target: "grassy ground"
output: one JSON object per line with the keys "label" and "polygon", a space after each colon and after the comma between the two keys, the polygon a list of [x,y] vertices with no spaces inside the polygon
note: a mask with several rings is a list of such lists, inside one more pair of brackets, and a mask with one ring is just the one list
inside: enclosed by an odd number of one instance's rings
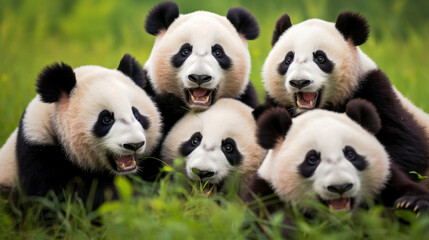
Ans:
{"label": "grassy ground", "polygon": [[[63,61],[75,67],[92,64],[115,68],[124,53],[131,53],[143,64],[148,57],[154,38],[143,30],[143,23],[148,10],[157,2],[132,0],[123,1],[71,0],[58,1],[52,0],[30,1],[0,0],[0,146],[4,143],[17,124],[26,105],[35,95],[34,83],[38,73],[46,65],[58,61]],[[0,203],[0,239],[31,238],[44,239],[56,236],[77,239],[105,238],[110,239],[127,238],[175,238],[179,239],[214,238],[238,239],[253,236],[251,222],[258,219],[249,215],[234,196],[203,197],[197,190],[189,194],[181,184],[165,182],[155,186],[139,183],[130,186],[127,181],[118,181],[123,193],[121,202],[109,203],[96,213],[87,211],[77,203],[73,204],[56,203],[55,198],[36,199],[36,203],[25,212],[14,208],[5,197]],[[261,100],[264,94],[261,83],[260,69],[270,49],[271,36],[275,21],[282,13],[289,13],[294,24],[308,18],[321,18],[334,22],[339,12],[346,10],[358,11],[366,16],[371,26],[370,39],[361,47],[387,74],[398,89],[420,107],[429,113],[429,101],[425,100],[429,93],[429,72],[426,45],[429,39],[429,18],[426,12],[429,6],[429,1],[384,0],[380,1],[360,1],[322,0],[295,1],[283,0],[269,1],[249,0],[243,1],[218,0],[205,1],[186,0],[178,2],[182,14],[197,10],[205,10],[224,15],[230,7],[243,6],[250,10],[257,18],[261,27],[261,36],[248,44],[252,57],[252,68],[251,79],[258,89]],[[362,211],[353,217],[321,212],[322,216],[309,223],[299,218],[297,227],[308,239],[363,238],[367,235],[371,238],[424,239],[428,234],[429,219],[425,217],[418,218],[405,212],[397,212],[412,222],[409,226],[383,216],[381,207],[367,211]],[[49,209],[56,222],[48,227],[39,223],[38,213],[42,206]],[[281,216],[276,216],[271,220],[268,234],[274,238],[279,236],[278,227]],[[101,216],[105,223],[102,227],[94,226],[91,222]],[[130,188],[141,193],[144,197],[134,197],[130,195]]]}

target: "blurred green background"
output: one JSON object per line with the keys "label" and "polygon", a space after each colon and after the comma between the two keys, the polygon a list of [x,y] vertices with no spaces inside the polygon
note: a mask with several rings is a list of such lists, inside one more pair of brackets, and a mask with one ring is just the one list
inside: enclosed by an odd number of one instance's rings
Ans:
{"label": "blurred green background", "polygon": [[[102,1],[94,0],[0,0],[0,147],[18,124],[21,115],[27,104],[35,95],[35,79],[43,67],[57,61],[63,61],[74,67],[92,64],[115,68],[124,53],[131,53],[143,64],[147,59],[154,40],[153,36],[146,33],[142,27],[147,11],[158,2],[151,0]],[[426,48],[429,38],[429,1],[386,0],[372,1],[315,0],[301,1],[279,0],[273,1],[245,0],[213,0],[207,1],[186,0],[177,2],[182,14],[198,10],[205,10],[225,15],[230,7],[243,6],[252,12],[260,23],[261,33],[259,38],[248,43],[252,58],[252,68],[251,79],[258,88],[260,99],[264,96],[260,73],[263,62],[269,51],[272,32],[277,18],[284,13],[289,13],[294,24],[309,18],[320,18],[334,22],[339,12],[346,10],[357,11],[366,16],[371,26],[370,39],[361,47],[388,75],[400,91],[428,113],[429,103],[426,98],[429,94],[429,61]]]}

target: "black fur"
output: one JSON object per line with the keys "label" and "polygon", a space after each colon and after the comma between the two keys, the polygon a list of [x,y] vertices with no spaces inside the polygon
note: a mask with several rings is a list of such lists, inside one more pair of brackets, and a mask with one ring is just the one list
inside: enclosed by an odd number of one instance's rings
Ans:
{"label": "black fur", "polygon": [[273,34],[271,44],[273,47],[283,33],[292,26],[292,24],[290,18],[288,14],[284,14],[277,20]]}
{"label": "black fur", "polygon": [[147,130],[150,126],[150,120],[145,116],[141,115],[137,108],[133,107],[132,106],[132,110],[134,115],[136,119],[141,125],[143,128],[143,129]]}
{"label": "black fur", "polygon": [[69,193],[75,192],[80,199],[85,203],[92,198],[89,191],[94,183],[95,188],[94,197],[88,204],[95,209],[106,200],[105,195],[106,190],[110,192],[112,198],[119,198],[113,183],[113,176],[108,172],[88,172],[78,167],[69,160],[61,145],[58,141],[53,145],[46,145],[29,142],[25,137],[23,129],[24,129],[22,118],[18,129],[17,146],[18,172],[19,180],[24,192],[30,196],[45,196],[51,189],[61,198],[63,193],[68,190]]}
{"label": "black fur", "polygon": [[381,127],[381,122],[380,117],[374,105],[367,101],[363,99],[354,99],[347,103],[346,108],[346,112],[347,116],[359,124],[363,127],[368,131],[374,134],[376,134],[380,131]]}
{"label": "black fur", "polygon": [[362,171],[366,169],[367,165],[367,163],[364,156],[358,154],[353,147],[349,146],[347,146],[343,149],[343,153],[346,159],[350,161],[355,167],[357,169],[360,171]]}
{"label": "black fur", "polygon": [[36,85],[36,91],[40,95],[43,102],[50,103],[57,102],[61,97],[63,93],[69,96],[71,92],[76,85],[76,78],[72,68],[68,65],[64,63],[55,63],[52,65],[44,68],[39,75]]}
{"label": "black fur", "polygon": [[324,72],[329,74],[332,73],[332,72],[334,68],[334,64],[327,56],[325,52],[321,50],[317,50],[314,54],[313,52],[313,60],[320,69]]}
{"label": "black fur", "polygon": [[202,135],[200,132],[195,132],[188,140],[188,141],[182,143],[180,147],[180,151],[181,155],[185,156],[185,157],[192,153],[200,144],[203,136]]}
{"label": "black fur", "polygon": [[171,60],[172,64],[175,68],[178,68],[182,66],[182,65],[186,60],[192,53],[192,51],[193,47],[188,43],[186,43],[182,45],[178,52],[174,55],[173,55]]}
{"label": "black fur", "polygon": [[226,17],[232,24],[236,29],[238,33],[242,34],[247,40],[251,40],[256,39],[259,35],[259,26],[257,21],[251,13],[245,9],[240,7],[235,7],[237,8],[231,8],[228,12]]}
{"label": "black fur", "polygon": [[286,74],[291,63],[293,62],[294,58],[294,52],[290,51],[286,54],[286,55],[284,60],[280,63],[277,69],[277,70],[280,75],[284,75]]}
{"label": "black fur", "polygon": [[167,1],[168,2],[162,2],[153,7],[148,14],[146,18],[144,26],[146,31],[147,32],[152,35],[158,35],[162,30],[166,30],[173,23],[175,19],[179,17],[179,10],[178,6],[175,2],[171,2]]}
{"label": "black fur", "polygon": [[233,138],[228,138],[224,140],[223,140],[221,145],[221,149],[228,161],[232,166],[235,166],[240,164],[242,160],[242,156],[238,148],[237,149],[236,143]]}
{"label": "black fur", "polygon": [[134,57],[128,54],[125,54],[121,60],[117,69],[133,80],[136,84],[138,86],[143,89],[145,88],[147,82],[146,81],[145,75],[143,72],[142,66],[140,64]]}
{"label": "black fur", "polygon": [[257,98],[257,93],[251,81],[250,80],[243,94],[239,96],[240,97],[236,99],[253,108],[254,108],[259,105],[258,96]]}
{"label": "black fur", "polygon": [[311,150],[309,151],[308,151],[305,157],[303,162],[298,166],[299,173],[305,178],[310,178],[314,173],[321,161],[321,153],[316,151],[317,150]]}
{"label": "black fur", "polygon": [[212,48],[212,54],[223,70],[227,70],[232,67],[232,62],[230,58],[224,51],[222,46],[218,44],[215,44]]}
{"label": "black fur", "polygon": [[270,149],[274,148],[279,141],[283,141],[292,123],[292,120],[290,115],[287,111],[282,108],[273,108],[264,113],[257,121],[257,137],[259,145],[266,149]]}
{"label": "black fur", "polygon": [[364,17],[359,14],[354,12],[347,11],[339,14],[337,18],[335,26],[342,34],[346,40],[351,40],[356,47],[366,42],[368,38],[369,34],[369,25],[367,21]]}
{"label": "black fur", "polygon": [[115,121],[114,117],[114,113],[111,112],[107,110],[102,110],[99,114],[96,122],[93,127],[92,131],[94,134],[96,136],[100,138],[103,137],[108,134],[113,125]]}

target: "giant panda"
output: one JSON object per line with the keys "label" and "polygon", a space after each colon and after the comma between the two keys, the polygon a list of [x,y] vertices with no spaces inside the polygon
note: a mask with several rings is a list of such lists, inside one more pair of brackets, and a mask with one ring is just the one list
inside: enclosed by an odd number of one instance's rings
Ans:
{"label": "giant panda", "polygon": [[225,17],[210,12],[200,11],[179,15],[179,8],[175,2],[162,2],[155,6],[148,14],[145,21],[145,30],[150,34],[155,35],[156,39],[149,58],[144,65],[149,81],[147,92],[154,94],[172,94],[183,102],[186,108],[198,111],[205,110],[221,98],[233,98],[237,99],[254,108],[258,103],[255,89],[249,79],[251,63],[246,41],[256,39],[259,34],[259,27],[255,18],[246,10],[242,8],[231,8]]}
{"label": "giant panda", "polygon": [[19,183],[26,195],[33,196],[44,196],[52,189],[57,195],[71,188],[86,203],[95,208],[107,199],[118,197],[113,182],[114,176],[136,174],[142,170],[139,165],[141,158],[148,156],[158,144],[161,133],[161,121],[158,109],[143,89],[144,83],[141,65],[131,56],[127,54],[122,59],[117,69],[109,69],[98,66],[84,66],[73,69],[65,63],[55,63],[42,70],[37,81],[37,96],[30,102],[21,118],[16,135],[11,135],[12,144],[6,143],[8,150],[4,153],[13,155],[11,149],[15,150]]}
{"label": "giant panda", "polygon": [[[257,133],[258,143],[269,151],[247,189],[243,192],[242,197],[252,210],[266,218],[273,213],[278,211],[287,212],[288,207],[294,204],[306,215],[311,215],[313,207],[309,202],[317,202],[325,205],[333,211],[353,212],[370,198],[377,199],[387,184],[390,177],[390,157],[383,145],[373,136],[381,129],[381,122],[378,114],[373,105],[363,99],[353,99],[347,105],[346,113],[340,113],[319,109],[308,112],[294,118],[283,108],[272,108],[263,113],[257,121]],[[293,225],[293,215],[285,217],[284,225]],[[265,206],[259,208],[256,199],[264,200]],[[284,233],[291,233],[286,228]],[[265,214],[266,209],[269,215]]]}
{"label": "giant panda", "polygon": [[191,180],[197,182],[208,182],[210,186],[205,189],[209,191],[216,187],[216,191],[224,191],[224,183],[232,177],[234,173],[238,173],[240,177],[240,182],[245,182],[257,169],[266,153],[266,150],[259,146],[256,141],[256,123],[252,116],[252,108],[234,99],[223,98],[219,100],[206,111],[198,113],[189,113],[182,118],[171,130],[168,134],[163,144],[161,154],[163,160],[170,165],[174,165],[173,162],[180,158],[184,158],[185,162],[180,170]]}
{"label": "giant panda", "polygon": [[276,24],[272,39],[272,49],[268,55],[263,66],[262,75],[265,88],[267,92],[266,102],[258,107],[253,114],[256,118],[268,108],[275,106],[283,107],[293,116],[315,109],[325,109],[344,113],[346,104],[352,99],[362,98],[374,104],[380,116],[382,123],[382,128],[376,135],[377,139],[384,145],[393,162],[391,169],[393,177],[388,184],[398,189],[389,193],[396,199],[398,192],[404,193],[403,197],[397,201],[400,206],[404,205],[408,208],[413,208],[417,205],[422,206],[429,206],[429,190],[420,186],[409,179],[417,181],[417,176],[409,172],[416,171],[423,175],[427,175],[429,160],[429,117],[400,94],[392,85],[388,78],[366,54],[362,52],[358,46],[362,44],[367,40],[369,33],[369,27],[365,17],[353,12],[342,12],[334,23],[316,19],[311,19],[292,26],[289,16],[286,14],[279,18]]}

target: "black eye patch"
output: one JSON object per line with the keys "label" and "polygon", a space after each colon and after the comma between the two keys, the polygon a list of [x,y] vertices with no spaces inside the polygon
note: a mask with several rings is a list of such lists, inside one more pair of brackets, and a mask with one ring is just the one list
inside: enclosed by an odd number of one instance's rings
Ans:
{"label": "black eye patch", "polygon": [[242,156],[238,149],[235,141],[231,138],[226,138],[226,139],[222,141],[221,148],[222,151],[226,157],[229,163],[233,166],[238,165],[240,164],[242,160]]}
{"label": "black eye patch", "polygon": [[188,43],[184,43],[186,44],[183,44],[178,52],[173,56],[171,61],[172,61],[173,66],[177,68],[181,67],[182,65],[186,60],[192,53],[192,51],[193,47]]}
{"label": "black eye patch", "polygon": [[280,63],[277,70],[280,75],[285,75],[288,70],[289,67],[292,62],[293,62],[294,58],[294,52],[290,51],[286,54],[286,55],[284,60]]}
{"label": "black eye patch", "polygon": [[217,61],[221,67],[221,68],[225,70],[229,69],[232,65],[232,62],[230,58],[225,52],[222,46],[218,44],[214,44],[216,45],[212,46],[212,54],[213,56]]}
{"label": "black eye patch", "polygon": [[343,150],[344,155],[346,159],[350,161],[355,167],[357,169],[360,171],[362,171],[367,168],[367,163],[364,156],[358,155],[354,148],[350,146],[346,146]]}
{"label": "black eye patch", "polygon": [[199,146],[202,139],[202,136],[200,132],[195,132],[189,139],[180,146],[180,153],[184,156],[186,157],[187,156]]}
{"label": "black eye patch", "polygon": [[102,110],[99,114],[96,122],[93,127],[92,132],[98,137],[102,137],[108,134],[108,133],[112,127],[115,121],[114,117],[114,113],[107,110]]}
{"label": "black eye patch", "polygon": [[313,53],[313,60],[322,71],[329,74],[330,72],[331,74],[334,68],[334,64],[327,56],[325,52],[321,50],[317,50],[317,51]]}
{"label": "black eye patch", "polygon": [[306,155],[304,161],[298,166],[300,174],[305,178],[307,178],[311,177],[317,168],[321,161],[320,154],[321,153],[314,150],[310,150]]}
{"label": "black eye patch", "polygon": [[148,118],[140,114],[140,113],[137,108],[133,107],[132,106],[132,110],[135,118],[142,126],[144,130],[145,128],[145,130],[149,128],[150,124],[150,122]]}

